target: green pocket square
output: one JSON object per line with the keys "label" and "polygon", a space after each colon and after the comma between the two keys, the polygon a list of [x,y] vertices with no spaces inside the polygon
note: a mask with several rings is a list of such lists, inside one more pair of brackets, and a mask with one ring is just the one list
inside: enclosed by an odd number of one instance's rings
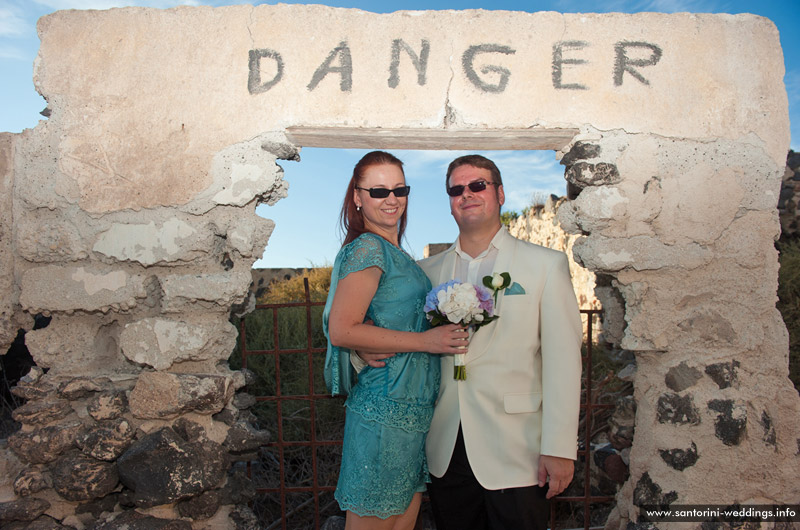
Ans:
{"label": "green pocket square", "polygon": [[504,290],[506,295],[520,295],[526,293],[523,287],[519,283],[515,282],[508,287]]}

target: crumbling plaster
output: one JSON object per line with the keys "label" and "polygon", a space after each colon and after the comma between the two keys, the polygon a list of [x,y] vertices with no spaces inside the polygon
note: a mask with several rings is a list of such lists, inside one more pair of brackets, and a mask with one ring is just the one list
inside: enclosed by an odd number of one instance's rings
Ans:
{"label": "crumbling plaster", "polygon": [[[278,160],[298,158],[299,147],[287,138],[286,129],[328,127],[327,146],[342,146],[348,130],[393,129],[395,143],[366,145],[403,149],[403,132],[437,131],[574,131],[574,139],[558,145],[568,180],[583,192],[559,210],[561,226],[585,236],[573,246],[576,260],[608,277],[625,307],[611,317],[620,346],[636,354],[636,435],[631,457],[631,478],[618,496],[609,529],[637,521],[636,505],[655,499],[682,503],[789,502],[800,497],[800,400],[787,379],[785,328],[775,307],[777,259],[772,243],[779,230],[776,205],[790,139],[783,62],[776,27],[766,19],[750,15],[576,14],[469,11],[373,13],[322,6],[266,5],[56,12],[39,20],[41,47],[35,66],[34,83],[48,102],[50,119],[19,135],[0,134],[0,183],[3,200],[0,240],[1,340],[5,343],[38,312],[54,317],[48,327],[28,332],[26,342],[36,362],[50,372],[25,382],[22,391],[41,407],[20,412],[24,430],[15,443],[21,452],[42,428],[72,429],[93,424],[85,402],[94,391],[130,400],[119,411],[142,442],[173,427],[187,436],[201,431],[210,455],[230,443],[224,432],[241,421],[230,397],[247,382],[224,363],[234,337],[227,314],[247,296],[251,266],[266,246],[274,223],[254,215],[256,203],[275,203],[289,193]],[[46,514],[80,529],[90,518],[48,489]],[[659,454],[697,445],[697,464],[678,470]],[[676,370],[704,374],[678,390],[669,385]],[[208,522],[192,521],[193,528],[225,527],[227,508]],[[178,518],[176,493],[157,511],[160,517]],[[0,483],[1,500],[16,500],[23,492]],[[89,377],[81,394],[64,390]],[[29,461],[28,468],[47,474],[47,468]],[[479,135],[465,149],[481,146]]]}

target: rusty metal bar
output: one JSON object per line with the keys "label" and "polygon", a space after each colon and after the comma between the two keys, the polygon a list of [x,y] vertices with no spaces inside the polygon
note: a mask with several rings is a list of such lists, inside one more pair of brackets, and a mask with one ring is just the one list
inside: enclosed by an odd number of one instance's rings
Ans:
{"label": "rusty metal bar", "polygon": [[[313,341],[312,306],[324,306],[324,302],[311,302],[308,278],[304,278],[304,301],[278,304],[256,304],[256,310],[267,310],[272,312],[273,348],[268,350],[247,350],[245,318],[240,321],[240,344],[243,368],[247,368],[248,357],[256,355],[272,355],[275,365],[275,396],[254,396],[257,402],[275,402],[277,419],[277,440],[264,445],[278,449],[280,475],[278,487],[256,489],[260,493],[276,493],[280,495],[281,529],[287,530],[287,493],[311,493],[313,497],[305,502],[314,504],[314,527],[320,529],[320,493],[335,491],[335,485],[319,485],[319,469],[318,448],[342,445],[342,440],[317,440],[316,401],[322,399],[339,399],[315,388],[314,355],[325,353],[325,348],[314,348]],[[584,529],[590,530],[591,503],[614,502],[614,496],[591,496],[590,472],[592,455],[591,438],[594,410],[613,408],[611,404],[593,403],[592,359],[593,319],[602,310],[581,310],[587,317],[586,356],[581,360],[586,363],[584,384],[585,398],[581,403],[584,419],[582,438],[584,447],[577,452],[584,464],[584,487],[582,496],[559,496],[551,503],[550,528],[556,530],[556,503],[579,503],[583,505]],[[278,310],[291,307],[304,307],[306,317],[306,347],[281,350],[280,346]],[[302,354],[307,356],[308,382],[308,394],[283,395],[280,356]],[[283,402],[287,400],[307,401],[309,405],[310,431],[306,440],[284,441],[283,414]],[[286,482],[286,449],[291,447],[307,447],[311,449],[312,473],[310,486],[289,486]],[[247,463],[248,474],[252,473],[252,465]]]}

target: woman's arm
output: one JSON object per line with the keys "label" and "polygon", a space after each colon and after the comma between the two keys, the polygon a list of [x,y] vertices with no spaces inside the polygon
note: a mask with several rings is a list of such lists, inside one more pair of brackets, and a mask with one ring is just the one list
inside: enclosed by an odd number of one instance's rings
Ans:
{"label": "woman's arm", "polygon": [[377,290],[382,272],[380,268],[372,266],[349,274],[338,281],[328,321],[330,342],[335,346],[378,353],[387,353],[417,351],[433,353],[463,353],[468,335],[466,330],[456,325],[440,326],[421,333],[391,330],[364,323],[366,312]]}

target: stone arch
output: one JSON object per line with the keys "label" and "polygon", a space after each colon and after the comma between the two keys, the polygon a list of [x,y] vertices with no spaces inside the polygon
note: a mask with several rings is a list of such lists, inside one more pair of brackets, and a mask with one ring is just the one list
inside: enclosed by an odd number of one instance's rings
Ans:
{"label": "stone arch", "polygon": [[[1,241],[3,339],[6,343],[38,313],[53,317],[49,327],[28,332],[27,343],[37,364],[50,369],[18,386],[29,402],[15,412],[24,427],[2,455],[8,478],[0,486],[32,519],[43,516],[76,526],[98,517],[106,503],[149,509],[198,529],[247,525],[235,477],[224,478],[224,459],[247,453],[261,440],[235,407],[233,396],[247,381],[224,365],[236,333],[226,321],[231,307],[242,302],[250,282],[249,268],[265,246],[274,225],[254,215],[255,203],[280,200],[287,193],[276,160],[293,158],[314,130],[378,142],[375,148],[421,136],[428,149],[433,141],[490,141],[494,135],[522,138],[523,145],[557,136],[570,183],[583,191],[559,213],[561,224],[585,235],[574,252],[585,267],[607,275],[622,296],[620,345],[636,354],[636,428],[630,479],[619,495],[609,529],[640,521],[637,506],[651,503],[788,504],[800,496],[800,399],[787,379],[787,333],[775,306],[777,259],[772,243],[779,229],[776,207],[788,144],[788,117],[778,33],[768,20],[750,15],[580,15],[471,11],[378,14],[320,6],[261,6],[56,12],[39,20],[42,43],[35,71],[36,87],[49,103],[50,118],[31,131],[0,135],[4,232]],[[142,487],[136,469],[185,464],[169,447],[210,463],[190,482],[165,485],[155,497]],[[223,507],[209,517],[191,501],[199,497]],[[116,522],[148,516],[127,509]],[[85,489],[88,475],[104,477]],[[125,484],[125,503],[113,496]]]}

